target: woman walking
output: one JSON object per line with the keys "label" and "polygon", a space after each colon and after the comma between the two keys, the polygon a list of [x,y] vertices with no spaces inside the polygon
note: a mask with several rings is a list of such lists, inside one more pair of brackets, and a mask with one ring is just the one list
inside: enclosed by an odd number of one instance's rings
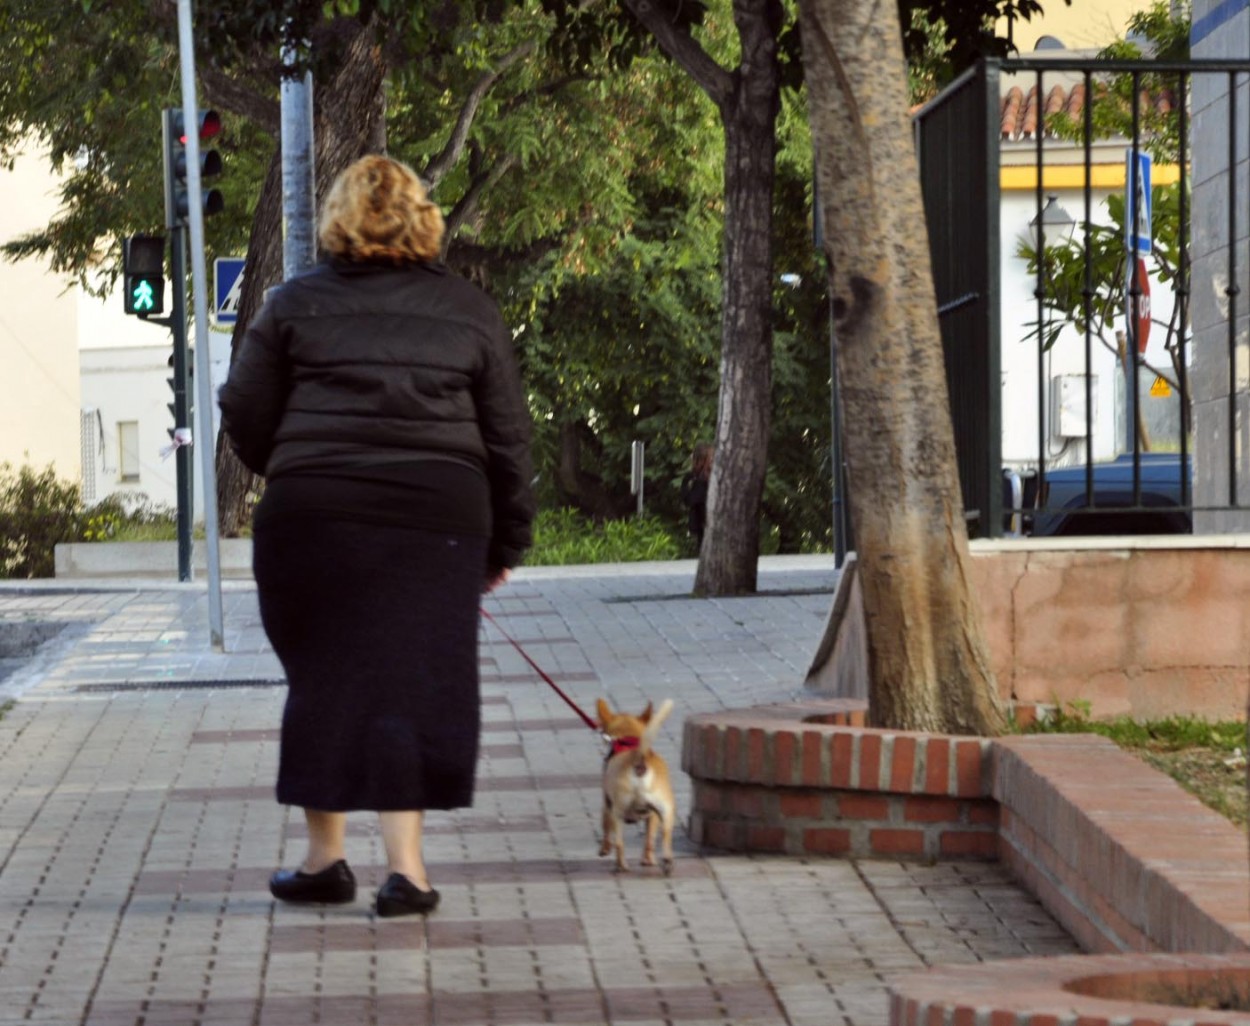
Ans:
{"label": "woman walking", "polygon": [[250,327],[220,398],[224,427],[244,464],[267,479],[254,519],[254,567],[263,624],[287,675],[289,689],[282,722],[277,799],[304,809],[310,843],[299,868],[275,872],[269,886],[276,898],[293,902],[351,902],[357,885],[345,858],[346,811],[377,810],[390,873],[375,897],[380,917],[433,911],[440,897],[428,879],[421,846],[424,810],[467,807],[472,801],[479,729],[477,642],[479,596],[503,583],[532,541],[530,421],[509,334],[492,300],[436,262],[444,230],[442,215],[409,167],[372,155],[352,164],[331,187],[318,232],[327,262],[275,289]]}

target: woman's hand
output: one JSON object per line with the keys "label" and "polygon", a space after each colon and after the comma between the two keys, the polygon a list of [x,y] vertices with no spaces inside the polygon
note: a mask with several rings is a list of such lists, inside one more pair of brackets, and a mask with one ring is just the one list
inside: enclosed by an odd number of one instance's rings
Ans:
{"label": "woman's hand", "polygon": [[510,569],[506,568],[489,569],[483,589],[484,594],[490,593],[508,581],[510,577]]}

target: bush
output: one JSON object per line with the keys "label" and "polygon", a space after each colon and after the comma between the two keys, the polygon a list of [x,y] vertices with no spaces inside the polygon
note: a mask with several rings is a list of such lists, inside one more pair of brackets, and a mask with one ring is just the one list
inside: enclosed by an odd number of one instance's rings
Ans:
{"label": "bush", "polygon": [[526,557],[526,565],[562,565],[667,560],[678,558],[681,553],[681,545],[660,520],[646,516],[595,524],[572,509],[540,510],[534,525],[534,545]]}
{"label": "bush", "polygon": [[59,542],[73,540],[78,536],[83,517],[79,485],[58,481],[51,464],[39,473],[27,465],[16,470],[8,463],[0,464],[0,578],[33,578],[54,576],[54,546]]}
{"label": "bush", "polygon": [[17,470],[7,462],[0,465],[0,578],[49,578],[55,575],[54,549],[59,542],[98,541],[174,536],[172,511],[151,504],[147,497],[136,493],[116,493],[90,508],[83,507],[79,485],[58,480],[51,464],[39,472],[26,465]]}

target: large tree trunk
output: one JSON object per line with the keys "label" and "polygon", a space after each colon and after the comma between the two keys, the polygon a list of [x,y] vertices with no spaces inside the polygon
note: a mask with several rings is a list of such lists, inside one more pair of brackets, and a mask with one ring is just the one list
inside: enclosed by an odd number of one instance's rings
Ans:
{"label": "large tree trunk", "polygon": [[718,103],[726,134],[722,341],[715,457],[709,487],[707,523],[693,589],[702,595],[732,595],[756,591],[761,509],[771,421],[772,303],[772,208],[775,173],[775,127],[780,89],[772,4],[740,0],[734,4],[744,55],[732,92]]}
{"label": "large tree trunk", "polygon": [[862,579],[869,654],[869,722],[883,727],[979,734],[1000,734],[1006,724],[988,662],[979,609],[968,579],[969,557],[918,176],[907,112],[906,74],[896,4],[861,0],[800,0],[805,70],[826,251],[829,257],[845,432],[850,506]]}
{"label": "large tree trunk", "polygon": [[717,105],[726,134],[722,355],[715,456],[709,490],[707,523],[695,581],[696,594],[727,595],[752,592],[756,589],[761,503],[766,467],[771,408],[772,197],[775,174],[775,125],[780,99],[779,32],[786,16],[780,0],[733,0],[733,17],[741,49],[740,65],[731,73],[719,65],[694,39],[674,9],[681,0],[668,4],[647,0],[623,0],[632,13],[652,33],[663,50],[686,71]]}
{"label": "large tree trunk", "polygon": [[[385,149],[385,122],[384,83],[386,67],[371,24],[359,27],[345,48],[343,61],[330,82],[315,93],[316,193],[318,210],[336,176],[360,156]],[[282,279],[281,178],[280,153],[274,154],[258,199],[246,259],[246,268],[238,315],[231,342],[233,360],[251,320],[262,304],[265,290]],[[239,462],[224,435],[217,441],[216,460],[218,513],[221,535],[236,536],[250,523],[251,501],[258,480]]]}

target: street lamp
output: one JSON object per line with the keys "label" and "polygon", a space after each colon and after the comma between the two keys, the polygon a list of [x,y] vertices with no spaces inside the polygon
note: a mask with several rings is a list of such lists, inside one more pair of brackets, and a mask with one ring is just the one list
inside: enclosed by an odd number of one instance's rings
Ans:
{"label": "street lamp", "polygon": [[1071,239],[1076,223],[1069,213],[1058,203],[1058,196],[1049,193],[1044,207],[1029,223],[1030,236],[1035,250],[1040,246],[1043,234],[1046,240],[1053,242],[1067,242]]}

